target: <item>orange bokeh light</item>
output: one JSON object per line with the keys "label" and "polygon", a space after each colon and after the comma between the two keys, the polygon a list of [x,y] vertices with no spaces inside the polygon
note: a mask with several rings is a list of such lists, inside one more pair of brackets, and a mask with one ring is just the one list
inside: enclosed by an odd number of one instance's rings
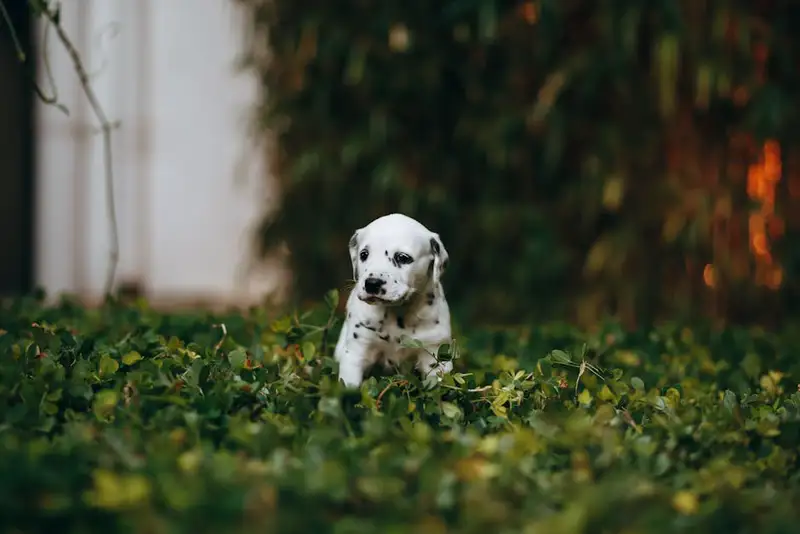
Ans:
{"label": "orange bokeh light", "polygon": [[705,284],[709,287],[714,288],[716,284],[716,274],[713,265],[708,264],[704,267],[703,274],[703,279]]}
{"label": "orange bokeh light", "polygon": [[749,166],[747,180],[747,193],[753,199],[759,202],[760,208],[749,216],[749,228],[750,248],[755,257],[757,273],[756,277],[757,283],[761,283],[773,289],[777,289],[782,282],[782,270],[777,266],[773,266],[774,261],[770,247],[769,234],[775,236],[783,233],[784,223],[774,212],[775,203],[776,185],[780,181],[782,172],[781,159],[781,149],[779,143],[773,140],[768,140],[763,144],[761,156],[758,161]]}

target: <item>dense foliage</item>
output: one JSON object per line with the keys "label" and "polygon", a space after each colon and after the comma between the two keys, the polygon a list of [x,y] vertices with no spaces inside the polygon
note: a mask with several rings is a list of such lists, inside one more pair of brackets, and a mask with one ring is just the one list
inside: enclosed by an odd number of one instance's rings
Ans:
{"label": "dense foliage", "polygon": [[281,183],[281,209],[265,217],[260,238],[267,251],[287,242],[298,295],[310,299],[348,279],[346,243],[353,230],[389,211],[400,210],[423,221],[441,235],[452,256],[453,305],[482,319],[574,317],[586,324],[613,312],[629,323],[679,312],[748,321],[777,319],[798,294],[800,210],[795,209],[800,188],[796,150],[800,6],[787,0],[688,0],[595,2],[586,0],[387,0],[375,3],[362,0],[236,0],[246,8],[251,48],[246,63],[260,78],[264,91],[256,129],[274,140],[273,173]]}
{"label": "dense foliage", "polygon": [[142,305],[110,304],[96,311],[67,304],[49,308],[32,299],[4,303],[0,319],[0,528],[4,532],[176,532],[495,533],[667,532],[793,533],[800,519],[800,394],[798,390],[800,335],[666,325],[649,332],[625,332],[612,323],[590,334],[559,324],[508,331],[459,331],[455,344],[441,355],[456,358],[456,372],[442,381],[422,381],[412,373],[370,377],[359,392],[344,392],[332,376],[336,367],[329,354],[339,324],[330,310],[339,297],[331,292],[326,303],[303,314],[269,318],[259,309],[247,315],[159,314]]}

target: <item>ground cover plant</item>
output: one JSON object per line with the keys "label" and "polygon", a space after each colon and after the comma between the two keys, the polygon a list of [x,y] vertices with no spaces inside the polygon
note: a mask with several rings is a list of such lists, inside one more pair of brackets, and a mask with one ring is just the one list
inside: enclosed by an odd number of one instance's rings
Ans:
{"label": "ground cover plant", "polygon": [[143,303],[112,304],[91,311],[66,302],[49,308],[33,297],[5,302],[0,313],[0,528],[4,532],[315,532],[524,533],[635,532],[796,532],[799,518],[798,445],[800,441],[800,394],[798,390],[800,334],[738,329],[716,331],[703,326],[665,325],[642,332],[626,332],[611,322],[588,334],[561,323],[508,329],[457,330],[457,342],[439,355],[456,358],[454,374],[441,380],[421,380],[412,373],[370,377],[358,392],[347,392],[335,381],[335,364],[329,356],[339,327],[335,291],[320,306],[283,317],[269,317],[262,309],[246,314],[161,314]]}

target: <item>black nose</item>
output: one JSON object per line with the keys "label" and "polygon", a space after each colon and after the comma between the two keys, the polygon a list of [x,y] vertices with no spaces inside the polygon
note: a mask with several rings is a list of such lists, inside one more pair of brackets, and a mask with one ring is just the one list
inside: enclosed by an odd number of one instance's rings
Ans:
{"label": "black nose", "polygon": [[384,280],[378,278],[370,277],[365,280],[364,285],[365,291],[369,294],[373,295],[378,293],[381,289],[385,282]]}

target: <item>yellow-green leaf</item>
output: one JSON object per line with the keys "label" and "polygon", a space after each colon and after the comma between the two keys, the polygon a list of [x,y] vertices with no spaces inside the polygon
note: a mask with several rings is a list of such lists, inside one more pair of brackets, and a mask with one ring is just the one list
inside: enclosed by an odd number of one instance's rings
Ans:
{"label": "yellow-green leaf", "polygon": [[103,509],[123,509],[133,507],[147,500],[150,494],[151,489],[149,481],[145,476],[137,474],[119,475],[113,472],[104,470],[99,470],[94,473],[94,484],[92,490],[86,494],[86,499],[89,504]]}
{"label": "yellow-green leaf", "polygon": [[119,364],[117,361],[107,354],[102,354],[99,364],[99,373],[101,377],[103,377],[114,374],[119,368]]}
{"label": "yellow-green leaf", "polygon": [[617,400],[616,396],[607,385],[604,385],[598,394],[597,398],[606,402],[616,402]]}
{"label": "yellow-green leaf", "polygon": [[314,357],[316,353],[316,349],[315,345],[311,342],[308,341],[302,344],[302,352],[305,359],[310,359]]}
{"label": "yellow-green leaf", "polygon": [[113,411],[118,403],[119,399],[119,394],[113,390],[102,390],[96,394],[93,403],[93,410],[97,417],[102,420],[106,419]]}
{"label": "yellow-green leaf", "polygon": [[122,363],[129,366],[132,365],[138,361],[142,360],[143,358],[139,352],[135,351],[130,351],[122,357]]}
{"label": "yellow-green leaf", "polygon": [[697,496],[693,493],[689,491],[679,491],[674,496],[672,502],[674,508],[680,513],[684,515],[691,515],[697,512],[699,508],[699,502]]}
{"label": "yellow-green leaf", "polygon": [[288,333],[291,329],[291,322],[292,320],[290,316],[286,316],[272,323],[271,328],[274,332],[279,333]]}
{"label": "yellow-green leaf", "polygon": [[44,402],[41,406],[42,412],[48,415],[54,415],[59,412],[59,408],[57,404],[50,402]]}
{"label": "yellow-green leaf", "polygon": [[449,402],[442,402],[442,411],[445,416],[451,419],[460,419],[463,414],[459,406],[453,403]]}

